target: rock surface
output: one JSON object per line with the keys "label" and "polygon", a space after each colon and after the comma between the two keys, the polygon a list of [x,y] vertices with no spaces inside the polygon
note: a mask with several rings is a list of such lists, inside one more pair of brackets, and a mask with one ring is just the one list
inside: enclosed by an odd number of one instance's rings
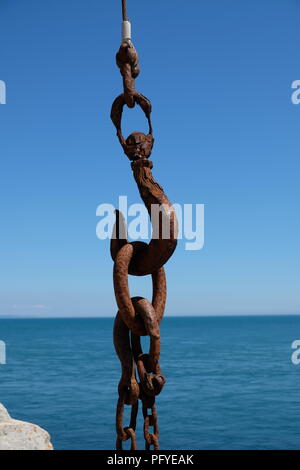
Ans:
{"label": "rock surface", "polygon": [[0,402],[0,450],[53,450],[53,447],[50,441],[50,436],[47,431],[34,424],[12,419],[4,406]]}

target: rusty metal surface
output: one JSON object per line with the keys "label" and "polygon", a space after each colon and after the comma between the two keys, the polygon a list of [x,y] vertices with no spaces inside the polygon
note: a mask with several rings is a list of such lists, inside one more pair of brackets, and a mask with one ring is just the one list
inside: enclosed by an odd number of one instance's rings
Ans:
{"label": "rusty metal surface", "polygon": [[[152,106],[149,100],[135,89],[135,78],[139,75],[138,55],[131,41],[125,41],[121,45],[116,57],[117,64],[123,77],[123,93],[116,98],[111,108],[111,119],[117,130],[117,136],[124,152],[131,161],[131,168],[141,197],[150,215],[153,232],[152,239],[149,244],[137,241],[129,243],[123,215],[116,210],[116,219],[110,248],[114,266],[113,274],[115,298],[119,309],[115,319],[113,336],[115,349],[121,364],[122,373],[118,387],[119,396],[116,413],[116,429],[117,435],[116,448],[121,451],[123,441],[131,440],[131,450],[136,450],[136,425],[139,399],[141,400],[144,420],[145,449],[159,450],[159,432],[155,398],[162,390],[166,381],[159,364],[161,343],[160,342],[160,323],[164,314],[167,290],[165,272],[163,267],[172,255],[176,247],[178,226],[174,208],[161,187],[154,179],[152,173],[153,163],[148,159],[152,152],[154,141],[151,119]],[[122,134],[121,122],[124,105],[133,108],[137,103],[142,109],[149,123],[149,133],[133,132],[126,140]],[[128,282],[128,274],[136,276],[151,275],[153,291],[151,302],[142,297],[131,297]],[[131,405],[131,417],[129,427],[123,426],[124,405]],[[142,351],[140,336],[150,336],[150,346],[148,354]],[[122,0],[123,19],[127,19],[126,1]],[[159,217],[153,217],[153,206],[159,207]],[[149,428],[154,428],[152,433]]]}

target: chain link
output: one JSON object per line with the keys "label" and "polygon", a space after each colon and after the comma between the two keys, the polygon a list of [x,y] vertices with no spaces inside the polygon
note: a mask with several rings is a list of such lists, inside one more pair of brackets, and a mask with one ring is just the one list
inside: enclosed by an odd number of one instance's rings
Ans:
{"label": "chain link", "polygon": [[[143,405],[144,427],[145,450],[150,450],[152,445],[154,450],[159,450],[159,441],[158,443],[159,434],[158,421],[156,407],[154,403],[150,406],[146,399],[142,399]],[[149,427],[153,427],[153,433],[149,432]],[[151,409],[151,414],[148,414],[148,409]]]}
{"label": "chain link", "polygon": [[123,450],[122,442],[131,439],[131,450],[137,450],[136,437],[135,428],[136,430],[136,422],[138,411],[138,399],[131,407],[131,414],[130,425],[127,427],[123,427],[123,419],[125,400],[124,394],[120,394],[117,405],[116,416],[116,432],[117,430],[116,449],[119,450]]}
{"label": "chain link", "polygon": [[[116,300],[119,309],[114,324],[114,346],[122,366],[122,374],[118,388],[119,395],[116,414],[117,450],[122,450],[123,441],[131,440],[131,450],[136,450],[136,423],[138,411],[138,400],[141,399],[144,422],[145,449],[159,450],[159,431],[155,399],[165,385],[166,380],[162,373],[159,362],[160,354],[160,330],[159,325],[164,313],[166,298],[166,280],[163,266],[173,254],[177,243],[177,221],[175,212],[163,189],[154,179],[152,173],[153,164],[148,159],[151,154],[154,142],[151,119],[151,102],[144,96],[135,90],[135,80],[140,72],[137,52],[131,41],[123,41],[115,58],[123,79],[123,93],[114,100],[111,111],[111,118],[117,131],[117,136],[125,153],[132,162],[131,167],[141,197],[151,217],[153,204],[160,206],[161,212],[158,222],[151,219],[153,231],[157,235],[148,243],[127,241],[127,231],[124,218],[120,212],[116,210],[116,220],[111,241],[111,255],[114,261],[114,288]],[[149,127],[148,135],[135,131],[126,139],[122,136],[121,122],[124,105],[133,108],[136,103],[141,107],[148,121]],[[129,296],[128,274],[137,276],[152,275],[153,294],[151,303],[146,298]],[[129,427],[123,427],[124,405],[131,405],[131,418]],[[143,353],[140,336],[150,336],[150,349],[148,354]],[[126,0],[122,0],[123,20],[127,20]],[[169,237],[163,237],[165,227],[169,228]],[[136,378],[136,369],[139,377],[139,384]],[[153,432],[149,431],[152,426]]]}

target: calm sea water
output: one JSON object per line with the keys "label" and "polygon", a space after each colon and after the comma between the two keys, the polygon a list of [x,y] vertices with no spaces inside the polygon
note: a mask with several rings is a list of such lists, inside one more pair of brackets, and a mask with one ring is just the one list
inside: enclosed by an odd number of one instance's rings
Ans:
{"label": "calm sea water", "polygon": [[[269,316],[265,317],[196,317],[166,318],[162,323],[162,350],[161,365],[168,382],[157,400],[161,435],[160,442],[162,449],[300,449],[300,367],[291,363],[291,343],[296,339],[300,339],[300,316]],[[0,339],[7,343],[7,365],[0,365],[0,400],[9,410],[13,417],[37,423],[49,431],[56,449],[113,449],[115,440],[114,422],[120,366],[112,345],[113,319],[34,319],[30,320],[0,320]],[[139,448],[143,448],[141,414],[137,429]]]}

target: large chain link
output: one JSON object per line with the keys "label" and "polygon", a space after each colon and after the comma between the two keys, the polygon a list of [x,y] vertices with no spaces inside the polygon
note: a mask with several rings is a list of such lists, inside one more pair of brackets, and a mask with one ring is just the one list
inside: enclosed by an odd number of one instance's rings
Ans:
{"label": "large chain link", "polygon": [[[150,215],[154,236],[149,244],[142,242],[127,242],[127,232],[123,215],[116,210],[116,220],[111,241],[111,255],[114,261],[114,288],[118,311],[114,325],[114,346],[121,363],[122,373],[118,388],[119,397],[116,414],[117,449],[122,450],[122,442],[131,439],[131,450],[136,450],[136,422],[138,411],[138,400],[141,400],[144,419],[144,431],[145,447],[148,451],[153,445],[154,451],[159,449],[159,432],[155,398],[161,391],[166,381],[159,364],[160,354],[160,322],[163,317],[166,299],[166,280],[163,266],[173,254],[177,243],[177,221],[174,209],[161,187],[154,179],[152,173],[153,164],[149,159],[154,143],[150,114],[152,109],[151,102],[144,96],[135,90],[135,80],[139,73],[138,55],[131,41],[123,41],[115,58],[123,78],[123,93],[116,98],[112,106],[111,117],[117,131],[117,135],[125,153],[132,162],[131,167],[142,199]],[[122,134],[121,123],[124,104],[131,108],[138,104],[144,112],[149,124],[149,133],[134,132],[126,140]],[[142,276],[151,274],[153,290],[152,303],[141,297],[131,297],[128,284],[128,274]],[[131,418],[129,427],[123,427],[124,405],[131,405]],[[150,349],[148,354],[143,353],[140,336],[150,336]],[[152,209],[153,205],[158,205],[160,217],[153,218]],[[123,17],[126,10],[126,2],[122,1]],[[136,370],[140,379],[137,383]],[[168,235],[165,236],[166,226]]]}

